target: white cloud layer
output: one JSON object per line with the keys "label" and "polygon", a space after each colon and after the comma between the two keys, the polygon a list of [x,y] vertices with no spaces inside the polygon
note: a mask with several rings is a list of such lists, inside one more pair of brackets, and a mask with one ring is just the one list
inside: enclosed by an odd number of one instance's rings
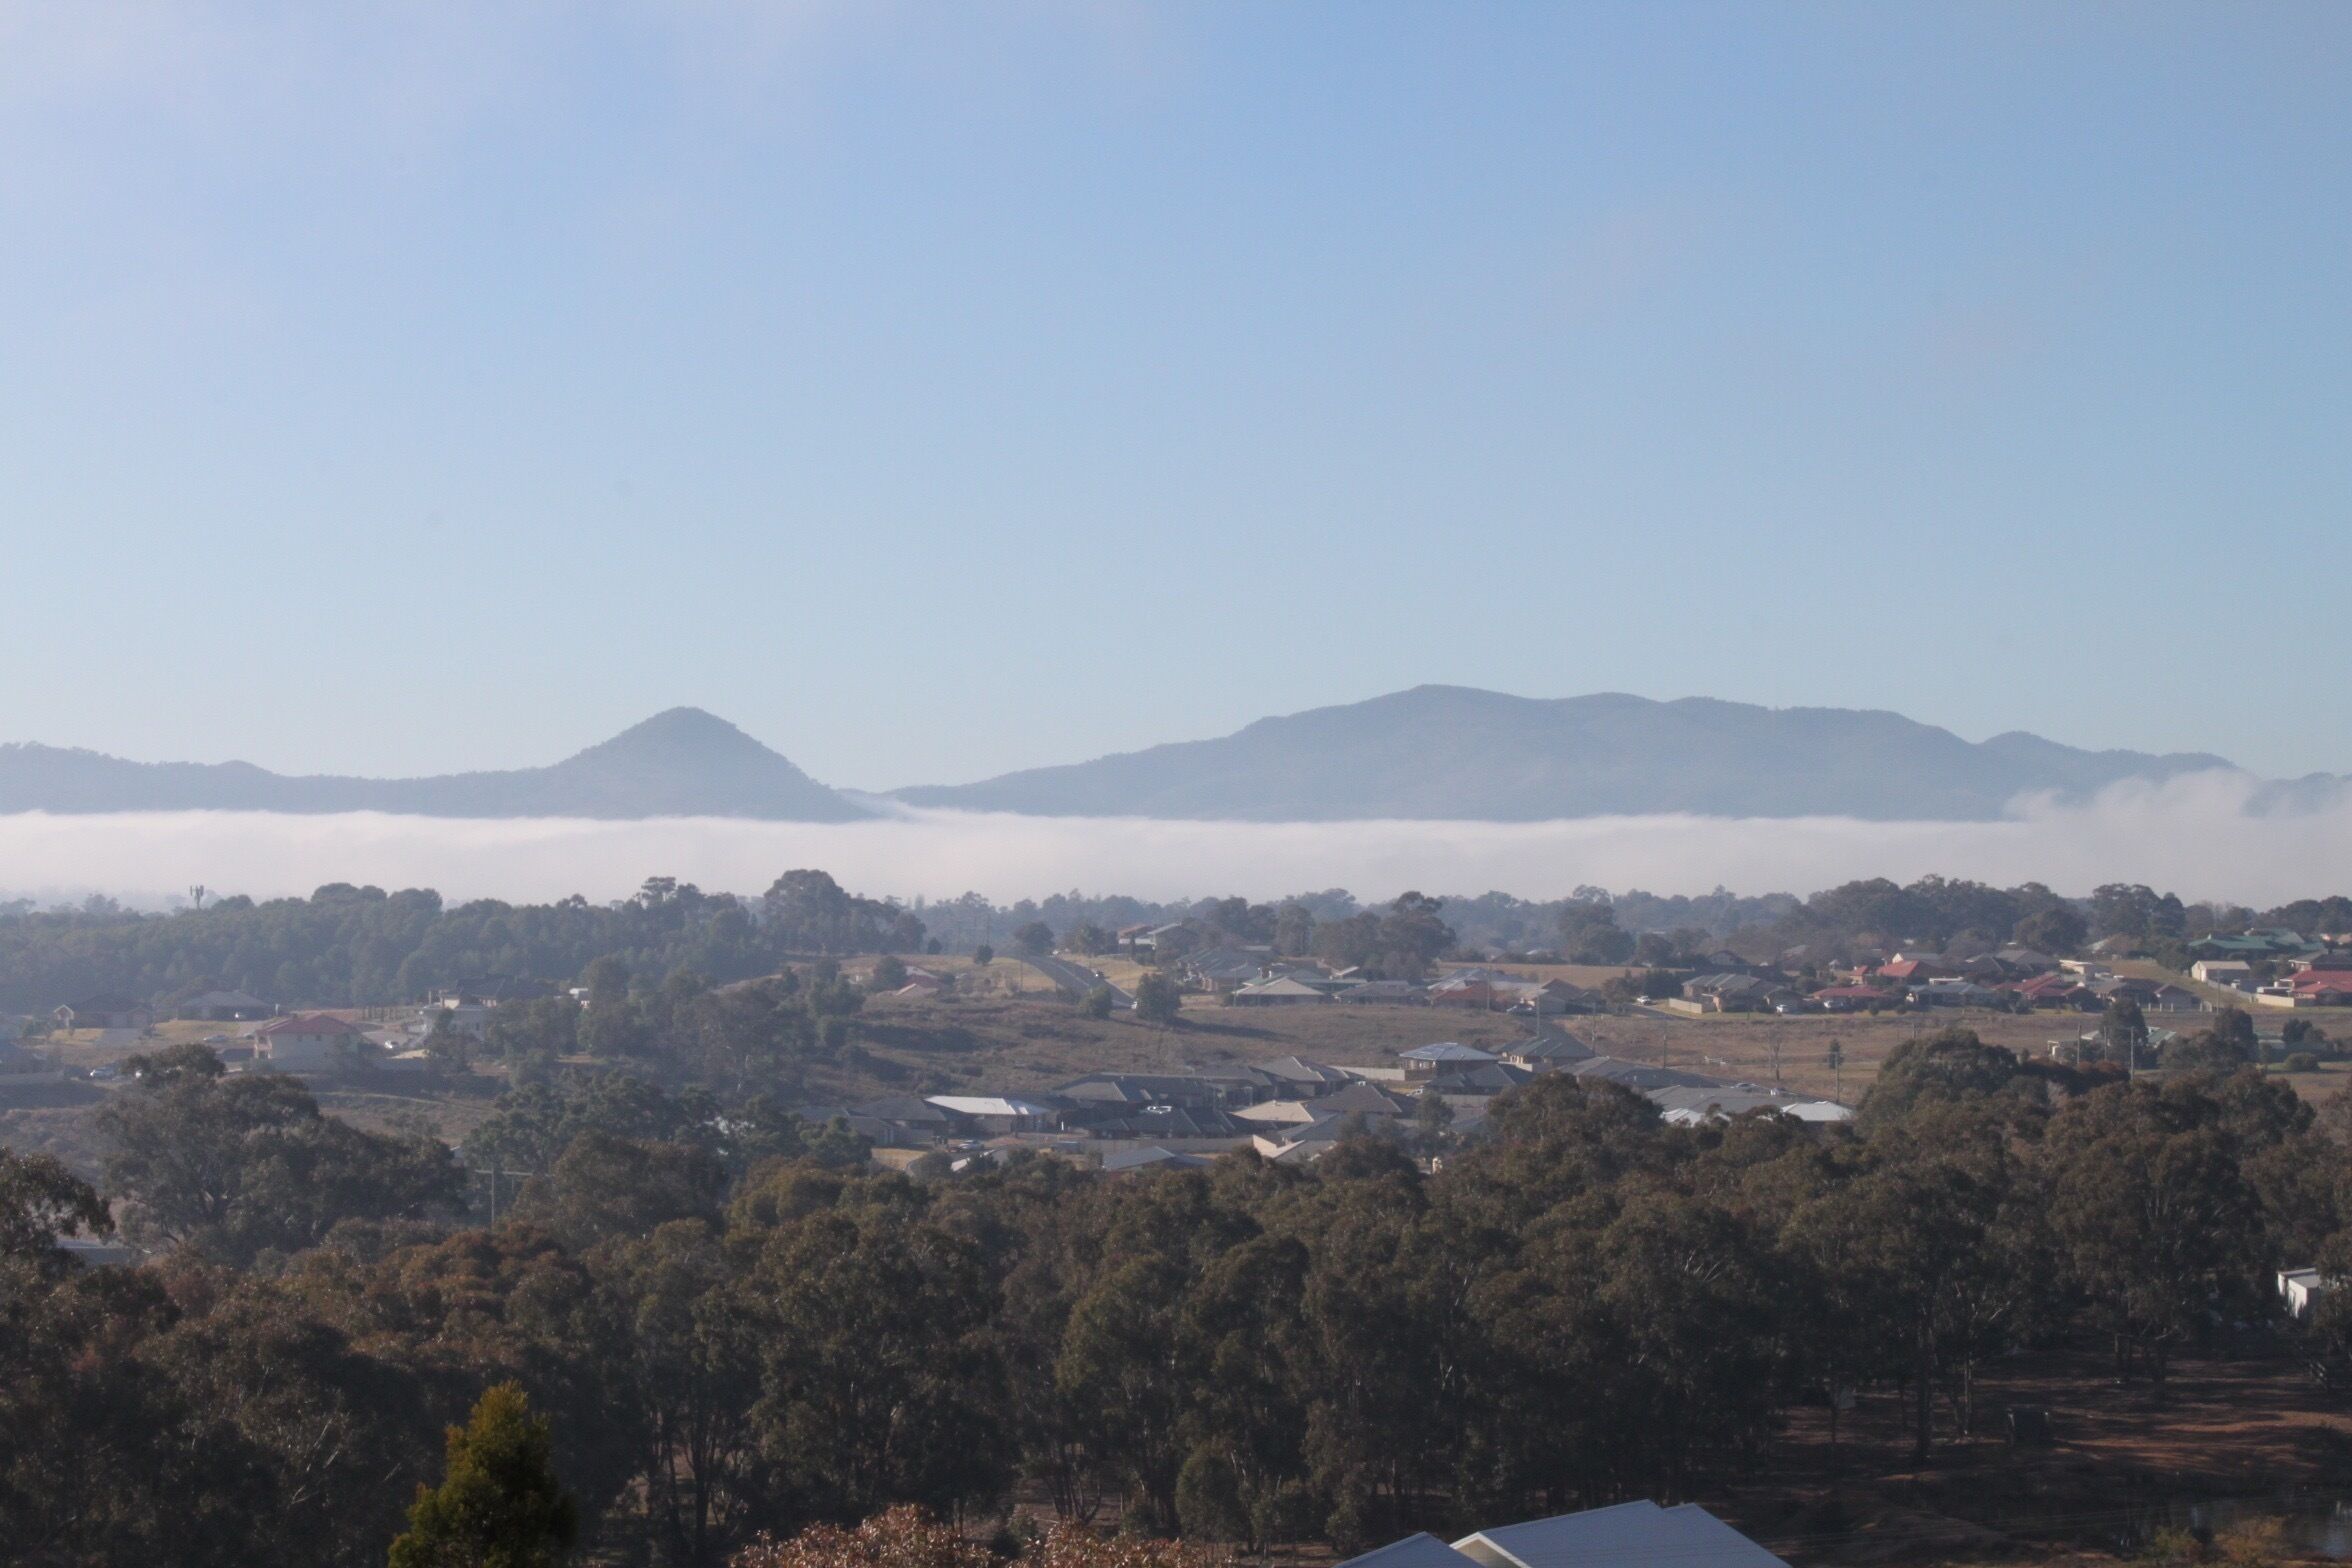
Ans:
{"label": "white cloud layer", "polygon": [[2009,821],[1981,823],[1868,822],[1849,819],[1596,818],[1522,824],[1390,821],[1299,824],[1212,823],[928,812],[841,826],[690,818],[624,822],[567,819],[451,820],[371,814],[313,816],[217,812],[0,816],[0,888],[45,897],[100,891],[152,903],[194,884],[263,896],[305,893],[328,881],[436,887],[453,900],[484,895],[531,902],[579,893],[598,901],[627,895],[648,875],[673,875],[710,889],[757,893],[784,868],[818,866],[861,893],[938,898],[976,889],[1000,901],[1076,888],[1160,898],[1241,892],[1256,898],[1339,885],[1371,899],[1409,888],[1468,894],[1497,889],[1532,898],[1558,897],[1581,883],[1664,892],[1807,892],[1862,876],[1960,875],[2007,885],[2035,879],[2072,894],[2115,879],[2143,882],[2193,898],[2226,898],[2262,905],[2352,888],[2352,794],[2341,793],[2291,814],[2250,810],[2250,780],[2210,773],[2155,786],[2118,786],[2085,806],[2026,801]]}

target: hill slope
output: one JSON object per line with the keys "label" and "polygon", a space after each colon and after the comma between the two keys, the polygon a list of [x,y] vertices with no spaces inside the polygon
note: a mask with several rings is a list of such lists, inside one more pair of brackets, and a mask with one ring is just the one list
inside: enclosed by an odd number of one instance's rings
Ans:
{"label": "hill slope", "polygon": [[2074,797],[2126,778],[2151,778],[2231,766],[2218,756],[2085,751],[2017,733],[1976,744],[1893,713],[1815,708],[1774,709],[1698,698],[1662,702],[1616,693],[1544,701],[1458,687],[1425,686],[1365,701],[1261,720],[1223,738],[1165,745],[1079,764],[1022,771],[971,785],[918,787],[895,792],[907,804],[1041,814],[1249,820],[1452,819],[1509,821],[1662,812],[1778,817],[1829,814],[1888,820],[1995,819],[2020,792],[2047,790]]}
{"label": "hill slope", "polygon": [[734,726],[700,710],[678,707],[658,715],[549,767],[394,780],[281,775],[247,764],[137,763],[87,751],[28,744],[0,745],[0,812],[40,810],[75,814],[135,810],[223,809],[313,813],[366,810],[444,817],[570,816],[608,818],[702,815],[801,821],[847,821],[871,815]]}

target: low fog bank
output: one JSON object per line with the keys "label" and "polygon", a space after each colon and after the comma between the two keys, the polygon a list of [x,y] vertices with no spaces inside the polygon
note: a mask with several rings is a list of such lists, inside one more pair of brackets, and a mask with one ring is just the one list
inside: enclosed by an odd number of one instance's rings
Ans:
{"label": "low fog bank", "polygon": [[578,893],[598,902],[632,893],[647,875],[673,875],[709,889],[756,893],[787,867],[819,867],[870,896],[945,898],[973,889],[1002,902],[1076,888],[1156,899],[1235,893],[1261,899],[1306,889],[1344,887],[1369,900],[1407,889],[1557,898],[1580,885],[1694,894],[1718,888],[1804,894],[1856,878],[1937,873],[2007,885],[2035,879],[2071,895],[2114,880],[2263,906],[2352,886],[2352,792],[2338,790],[2291,811],[2255,810],[2254,785],[2241,775],[2217,773],[2113,788],[2088,804],[2022,801],[2008,821],[1982,823],[1887,823],[1847,819],[1595,818],[1536,823],[1402,822],[1280,824],[1032,817],[931,811],[851,824],[794,824],[699,818],[625,822],[568,819],[452,820],[367,813],[317,816],[205,812],[0,816],[0,888],[45,899],[99,892],[154,906],[181,896],[190,884],[261,897],[305,893],[329,881],[438,888],[446,897],[542,901]]}

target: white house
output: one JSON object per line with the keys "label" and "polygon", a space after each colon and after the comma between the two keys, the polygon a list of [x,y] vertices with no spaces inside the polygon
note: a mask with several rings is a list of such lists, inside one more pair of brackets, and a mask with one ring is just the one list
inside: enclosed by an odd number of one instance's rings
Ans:
{"label": "white house", "polygon": [[378,1055],[361,1030],[343,1019],[322,1012],[278,1017],[252,1031],[256,1065],[291,1073],[341,1072],[365,1055]]}
{"label": "white house", "polygon": [[2316,1299],[2334,1285],[2315,1269],[2282,1270],[2277,1276],[2279,1293],[2291,1317],[2300,1320],[2307,1317]]}
{"label": "white house", "polygon": [[926,1097],[925,1103],[945,1113],[954,1121],[968,1125],[988,1135],[1006,1135],[1054,1129],[1059,1123],[1059,1110],[1054,1106],[1014,1096],[967,1096],[935,1095]]}

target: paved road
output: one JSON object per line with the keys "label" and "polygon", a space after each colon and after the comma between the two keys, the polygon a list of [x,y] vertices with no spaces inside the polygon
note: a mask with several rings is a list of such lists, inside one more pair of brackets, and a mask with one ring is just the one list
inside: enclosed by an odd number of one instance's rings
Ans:
{"label": "paved road", "polygon": [[1082,998],[1099,986],[1109,988],[1117,1008],[1133,1009],[1134,1001],[1132,995],[1103,979],[1088,967],[1059,957],[1017,955],[1019,959],[1051,980],[1057,987],[1076,998]]}

